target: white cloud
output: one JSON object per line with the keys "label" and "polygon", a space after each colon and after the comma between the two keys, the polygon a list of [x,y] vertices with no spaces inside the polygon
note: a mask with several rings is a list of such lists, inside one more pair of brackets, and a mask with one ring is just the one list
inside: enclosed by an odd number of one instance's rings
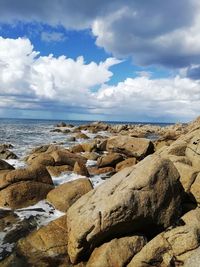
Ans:
{"label": "white cloud", "polygon": [[[116,85],[110,86],[107,83],[113,74],[109,69],[113,65],[120,63],[120,61],[114,58],[109,58],[98,64],[94,62],[85,63],[83,57],[80,57],[75,60],[61,56],[57,58],[52,55],[46,56],[40,56],[38,52],[34,51],[32,44],[28,39],[5,39],[1,37],[0,40],[0,109],[16,109],[49,110],[54,112],[79,113],[92,114],[96,116],[100,114],[104,119],[145,120],[147,121],[154,120],[163,120],[189,120],[200,114],[200,81],[179,76],[162,79],[153,79],[145,72],[140,72],[138,77],[134,78],[128,78]],[[100,89],[94,91],[93,87]]]}
{"label": "white cloud", "polygon": [[43,31],[41,34],[41,40],[47,42],[61,42],[66,40],[66,36],[63,34],[65,33],[53,31],[51,32],[47,32]]}
{"label": "white cloud", "polygon": [[[199,64],[200,58],[200,33],[199,29],[200,17],[200,4],[199,0],[184,0],[178,1],[170,0],[166,1],[154,0],[149,1],[129,0],[117,0],[113,1],[101,0],[87,0],[83,1],[77,0],[67,0],[63,1],[57,0],[45,0],[41,1],[23,0],[14,1],[12,0],[0,0],[0,22],[13,24],[18,21],[26,22],[43,23],[56,27],[61,25],[67,29],[73,29],[77,30],[84,29],[91,29],[93,33],[97,38],[96,43],[117,57],[124,57],[131,56],[136,63],[143,65],[160,64],[168,67],[179,68],[187,67],[193,64]],[[63,36],[56,32],[50,33],[43,33],[42,38],[48,40],[61,40]]]}

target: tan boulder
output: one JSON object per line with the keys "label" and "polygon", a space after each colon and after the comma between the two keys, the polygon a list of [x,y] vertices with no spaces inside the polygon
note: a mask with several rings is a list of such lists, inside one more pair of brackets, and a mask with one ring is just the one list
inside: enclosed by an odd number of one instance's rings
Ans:
{"label": "tan boulder", "polygon": [[82,154],[83,157],[89,160],[97,160],[100,156],[98,153],[94,152],[84,152],[86,153]]}
{"label": "tan boulder", "polygon": [[110,152],[115,152],[122,153],[130,157],[134,157],[140,160],[144,158],[146,156],[153,153],[154,151],[154,147],[153,143],[149,140],[144,138],[138,138],[126,136],[115,136],[108,139],[106,149]]}
{"label": "tan boulder", "polygon": [[146,243],[146,241],[144,237],[140,236],[132,236],[128,237],[116,238],[106,243],[95,249],[91,255],[89,260],[87,263],[86,267],[104,267],[102,266],[109,267],[121,267],[126,266],[126,265],[132,258],[135,254],[139,252]]}
{"label": "tan boulder", "polygon": [[90,143],[82,143],[81,145],[84,152],[91,152],[94,151],[92,152],[96,151],[97,147],[96,141],[95,143],[94,141]]}
{"label": "tan boulder", "polygon": [[98,158],[97,163],[97,164],[99,168],[106,167],[115,167],[117,163],[118,163],[124,160],[123,156],[118,153],[109,153],[111,154],[104,155]]}
{"label": "tan boulder", "polygon": [[162,227],[165,228],[172,224],[181,215],[181,205],[183,189],[179,181],[179,175],[177,170],[174,166],[171,161],[155,155],[146,158],[135,166],[124,169],[113,176],[98,187],[85,195],[70,207],[68,211],[68,216],[67,220],[69,236],[68,251],[72,263],[80,262],[88,248],[94,248],[100,244],[103,239],[113,237],[113,232],[118,233],[118,235],[122,235],[128,232],[146,231],[152,225],[154,225],[154,231],[158,230]]}
{"label": "tan boulder", "polygon": [[59,151],[54,151],[51,155],[53,158],[55,162],[55,165],[69,165],[73,167],[76,162],[80,162],[85,164],[87,160],[83,157],[79,155],[72,153],[66,150],[57,150]]}
{"label": "tan boulder", "polygon": [[19,208],[28,206],[34,204],[40,200],[45,198],[47,194],[53,187],[53,182],[50,175],[44,166],[40,165],[41,166],[34,166],[34,165],[26,169],[22,169],[12,170],[6,173],[0,177],[0,206],[14,208]]}
{"label": "tan boulder", "polygon": [[200,228],[199,221],[200,217],[199,210],[195,210],[197,211],[192,211],[182,217],[182,226],[178,226],[175,228],[168,229],[167,231],[161,233],[154,238],[145,245],[138,254],[136,254],[128,265],[128,267],[145,267],[156,266],[168,267],[173,266],[183,266],[185,261],[189,258],[192,253],[199,247],[200,243]]}
{"label": "tan boulder", "polygon": [[47,196],[47,200],[57,209],[61,211],[66,212],[70,206],[80,198],[80,197],[88,192],[93,189],[92,185],[89,179],[83,178],[62,184],[57,187],[49,192]]}
{"label": "tan boulder", "polygon": [[16,248],[17,254],[19,258],[23,258],[27,261],[27,266],[36,266],[38,267],[43,266],[47,267],[54,266],[71,266],[67,253],[67,231],[66,216],[63,216],[51,222],[47,225],[33,232],[24,239],[19,240]]}
{"label": "tan boulder", "polygon": [[25,181],[21,182],[17,182],[8,186],[0,191],[0,206],[15,209],[24,207],[32,205],[45,198],[49,191],[53,189],[52,185],[39,182],[31,181]]}
{"label": "tan boulder", "polygon": [[3,170],[11,170],[16,169],[14,167],[5,161],[0,159],[0,171]]}
{"label": "tan boulder", "polygon": [[189,192],[190,190],[190,188],[194,181],[199,171],[192,167],[192,166],[179,162],[174,162],[174,164],[178,171],[180,175],[180,181],[182,184],[186,192]]}
{"label": "tan boulder", "polygon": [[81,144],[77,144],[79,145],[72,146],[70,149],[70,152],[75,153],[79,153],[84,152],[83,148]]}
{"label": "tan boulder", "polygon": [[113,173],[113,174],[115,173],[115,169],[112,167],[96,168],[98,167],[89,167],[88,170],[91,176],[92,175],[98,175],[108,173]]}
{"label": "tan boulder", "polygon": [[198,131],[196,135],[195,133],[195,135],[190,141],[187,146],[186,151],[186,156],[191,160],[193,167],[194,167],[200,171],[200,144],[199,146],[200,142],[200,134]]}
{"label": "tan boulder", "polygon": [[68,165],[62,165],[60,166],[48,166],[46,167],[51,176],[59,176],[64,172],[66,172],[73,171],[73,167],[72,167]]}
{"label": "tan boulder", "polygon": [[50,175],[46,169],[46,168],[41,165],[37,166],[33,165],[25,169],[20,169],[12,170],[7,173],[1,177],[0,182],[0,189],[2,189],[10,185],[18,182],[29,181],[41,182],[42,183],[53,185],[53,182]]}
{"label": "tan boulder", "polygon": [[198,204],[200,204],[200,173],[198,173],[198,174],[194,180],[192,186],[191,184],[190,192],[195,199]]}
{"label": "tan boulder", "polygon": [[87,168],[84,163],[80,162],[76,162],[74,166],[73,172],[82,176],[90,177],[88,176],[90,176]]}
{"label": "tan boulder", "polygon": [[39,153],[34,154],[31,154],[27,159],[27,163],[31,165],[31,164],[40,165],[49,166],[53,166],[55,165],[55,161],[53,157],[50,154],[46,153]]}
{"label": "tan boulder", "polygon": [[120,162],[116,165],[116,170],[117,172],[127,167],[130,167],[136,164],[137,161],[136,158],[129,158]]}

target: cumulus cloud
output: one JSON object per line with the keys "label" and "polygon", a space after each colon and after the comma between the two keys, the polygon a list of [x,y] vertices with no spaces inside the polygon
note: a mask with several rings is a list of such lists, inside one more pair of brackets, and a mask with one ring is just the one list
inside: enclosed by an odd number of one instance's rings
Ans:
{"label": "cumulus cloud", "polygon": [[[61,56],[56,58],[52,55],[46,56],[40,56],[38,52],[34,51],[33,46],[30,41],[31,40],[21,38],[15,39],[5,39],[0,36],[0,96],[1,94],[0,106],[5,106],[6,101],[14,102],[20,103],[19,107],[23,107],[27,108],[27,102],[29,106],[38,108],[38,106],[44,107],[49,105],[49,108],[54,107],[57,102],[56,106],[74,107],[78,108],[83,107],[89,107],[93,105],[90,95],[90,89],[107,82],[113,74],[108,68],[121,62],[114,58],[109,58],[98,64],[94,62],[85,63],[83,57],[79,57],[75,60]],[[25,98],[26,102],[21,100]],[[49,104],[45,104],[45,100]]]}
{"label": "cumulus cloud", "polygon": [[200,16],[200,4],[198,0],[184,0],[178,1],[170,0],[166,1],[154,0],[149,1],[123,0],[107,1],[87,0],[83,1],[77,0],[53,0],[55,1],[47,0],[40,1],[24,0],[13,1],[11,0],[0,0],[0,22],[12,23],[17,21],[32,22],[40,22],[55,26],[61,25],[68,29],[91,29],[96,38],[96,43],[117,57],[124,57],[131,56],[136,63],[142,65],[160,64],[168,67],[179,68],[187,67],[193,64],[199,64],[200,58],[200,34],[199,30]]}
{"label": "cumulus cloud", "polygon": [[[75,60],[64,56],[56,57],[52,55],[46,56],[40,56],[39,52],[35,51],[30,40],[21,38],[15,39],[5,39],[1,37],[0,40],[0,110],[8,108],[13,109],[49,110],[55,113],[60,111],[69,112],[91,114],[95,116],[99,113],[105,119],[144,120],[148,121],[153,120],[158,121],[163,119],[176,121],[177,120],[190,120],[199,114],[200,98],[200,81],[180,76],[158,79],[154,79],[145,72],[140,72],[138,77],[134,78],[128,78],[116,85],[111,86],[107,83],[113,74],[110,68],[114,65],[121,62],[114,58],[109,58],[98,64],[94,62],[86,63],[83,57],[80,57]],[[93,91],[94,87],[100,88]]]}

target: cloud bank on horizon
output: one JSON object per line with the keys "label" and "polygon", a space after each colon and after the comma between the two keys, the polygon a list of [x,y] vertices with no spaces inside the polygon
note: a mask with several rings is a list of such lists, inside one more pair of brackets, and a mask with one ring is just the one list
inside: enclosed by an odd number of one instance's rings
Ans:
{"label": "cloud bank on horizon", "polygon": [[[166,1],[153,0],[149,1],[126,0],[104,1],[89,0],[81,1],[77,0],[55,1],[45,0],[41,1],[21,0],[0,0],[0,116],[5,116],[9,109],[9,114],[25,114],[31,117],[31,112],[38,111],[42,114],[48,113],[49,119],[53,113],[63,114],[63,119],[65,113],[77,114],[74,118],[87,119],[93,119],[141,121],[187,121],[200,114],[200,3],[198,0]],[[64,33],[58,31],[58,27],[75,32],[89,29],[94,38],[92,39],[96,46],[104,49],[105,59],[99,62],[93,61],[85,62],[80,49],[80,57],[75,58],[64,55],[54,56],[54,51],[48,55],[43,55],[34,48],[35,44],[26,36],[12,38],[8,35],[1,36],[1,31],[7,24],[13,27],[21,27],[21,24],[38,25],[50,25],[53,31],[41,31],[37,36],[45,43],[68,41]],[[120,65],[131,57],[133,66],[141,66],[149,72],[144,71],[136,76],[128,77],[114,84],[109,83],[115,74],[113,68]],[[170,74],[166,77],[153,77],[154,66],[166,69]],[[124,71],[122,66],[120,71]]]}

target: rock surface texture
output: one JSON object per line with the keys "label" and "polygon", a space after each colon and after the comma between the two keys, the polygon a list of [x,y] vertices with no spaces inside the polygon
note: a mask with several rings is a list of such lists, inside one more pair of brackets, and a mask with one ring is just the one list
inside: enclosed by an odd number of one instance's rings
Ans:
{"label": "rock surface texture", "polygon": [[97,246],[101,244],[104,240],[111,239],[117,235],[132,233],[138,231],[151,234],[148,230],[154,227],[152,231],[158,231],[171,225],[174,221],[178,219],[181,213],[181,207],[182,187],[179,181],[179,176],[178,172],[170,160],[164,159],[156,155],[148,157],[134,167],[126,168],[117,174],[100,186],[85,195],[74,204],[68,211],[67,216],[68,232],[69,236],[68,251],[72,263],[80,262],[85,257],[85,253],[89,253]]}

